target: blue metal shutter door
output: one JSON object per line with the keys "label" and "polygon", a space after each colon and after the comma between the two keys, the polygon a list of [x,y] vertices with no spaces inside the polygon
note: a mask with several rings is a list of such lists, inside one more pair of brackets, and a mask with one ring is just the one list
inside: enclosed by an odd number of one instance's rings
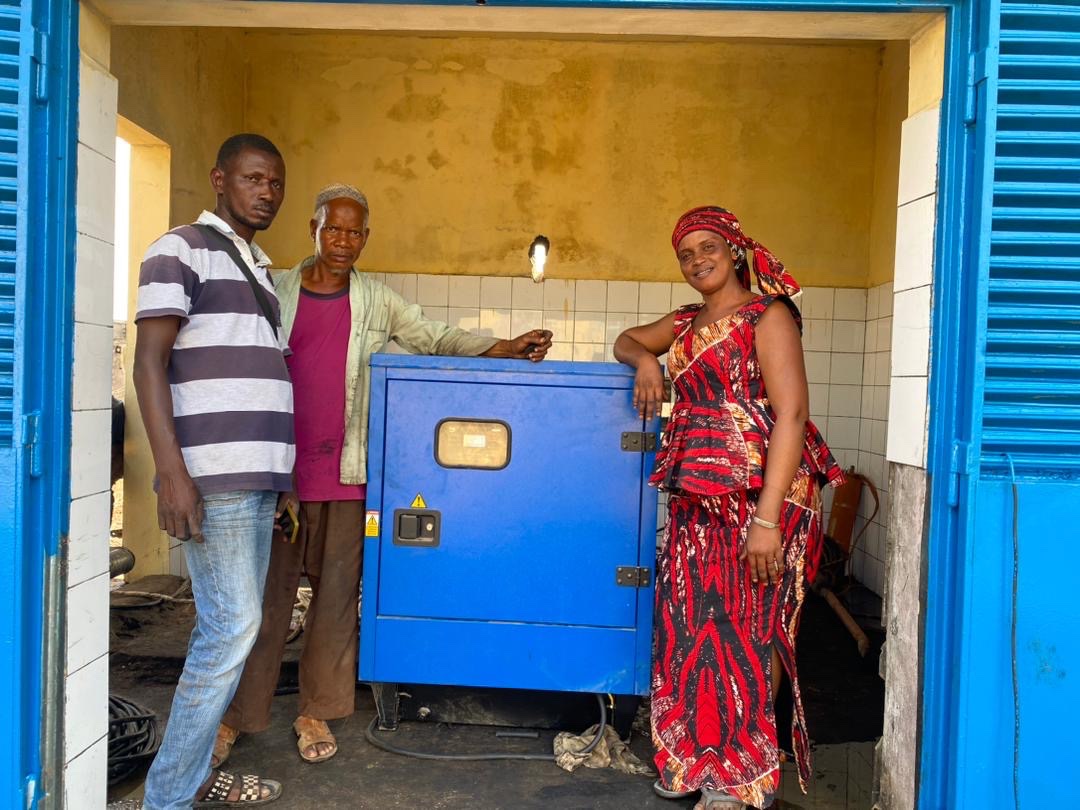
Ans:
{"label": "blue metal shutter door", "polygon": [[1080,5],[1002,4],[997,127],[993,197],[982,467],[989,474],[1005,474],[1005,452],[1023,474],[1080,474]]}
{"label": "blue metal shutter door", "polygon": [[62,627],[63,618],[54,607],[47,612],[44,595],[47,584],[55,596],[64,592],[59,550],[68,525],[75,212],[74,190],[78,4],[59,0],[0,0],[0,595],[0,724],[9,730],[9,741],[0,755],[0,807],[35,807],[44,783],[58,788],[64,765],[60,721],[63,711],[63,691],[50,693],[43,723],[43,661],[48,661],[51,683],[62,689],[64,674],[63,633],[43,628]]}
{"label": "blue metal shutter door", "polygon": [[1080,527],[1080,4],[1001,3],[986,313],[985,379],[972,554],[965,567],[969,596],[971,657],[961,678],[969,684],[961,714],[965,716],[966,740],[956,798],[964,806],[1030,806],[1071,802],[1070,768],[1062,754],[1072,746],[1080,654],[1080,607],[1074,582]]}

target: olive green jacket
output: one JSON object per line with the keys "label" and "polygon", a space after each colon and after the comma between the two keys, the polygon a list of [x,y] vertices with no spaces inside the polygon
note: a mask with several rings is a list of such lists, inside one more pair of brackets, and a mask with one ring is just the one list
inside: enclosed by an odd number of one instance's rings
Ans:
{"label": "olive green jacket", "polygon": [[[462,356],[477,356],[488,350],[497,343],[496,339],[479,336],[424,317],[420,306],[410,303],[387,286],[354,268],[350,273],[351,337],[346,360],[345,434],[340,467],[340,482],[349,485],[366,483],[368,424],[370,397],[370,356],[393,340],[411,353]],[[301,271],[315,260],[311,256],[274,280],[280,307],[284,338],[288,339],[295,319],[301,286]]]}

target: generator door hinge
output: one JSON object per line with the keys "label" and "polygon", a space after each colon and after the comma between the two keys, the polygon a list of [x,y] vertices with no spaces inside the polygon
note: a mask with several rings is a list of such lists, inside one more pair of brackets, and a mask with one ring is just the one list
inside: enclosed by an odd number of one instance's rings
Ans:
{"label": "generator door hinge", "polygon": [[948,495],[948,502],[951,507],[958,507],[960,498],[960,477],[970,475],[970,446],[969,442],[955,441],[951,445],[949,486]]}
{"label": "generator door hinge", "polygon": [[635,587],[640,588],[645,587],[649,587],[651,580],[651,573],[649,568],[628,566],[621,566],[616,568],[616,584],[622,586]]}
{"label": "generator door hinge", "polygon": [[656,450],[656,437],[655,433],[636,432],[623,432],[621,435],[621,447],[623,451],[644,453]]}
{"label": "generator door hinge", "polygon": [[964,120],[966,125],[971,126],[976,122],[978,114],[977,103],[977,86],[988,78],[987,71],[987,59],[986,50],[982,49],[969,55],[967,84],[965,94],[965,105]]}

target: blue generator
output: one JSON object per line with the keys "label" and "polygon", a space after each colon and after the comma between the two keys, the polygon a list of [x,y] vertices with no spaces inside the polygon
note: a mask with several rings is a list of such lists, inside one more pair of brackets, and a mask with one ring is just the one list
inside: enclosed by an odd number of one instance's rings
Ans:
{"label": "blue generator", "polygon": [[374,684],[382,728],[396,726],[397,683],[632,695],[648,694],[650,673],[657,497],[647,483],[656,444],[657,420],[643,420],[632,407],[633,370],[615,363],[541,362],[380,354],[372,357],[367,500],[359,668],[360,679]]}

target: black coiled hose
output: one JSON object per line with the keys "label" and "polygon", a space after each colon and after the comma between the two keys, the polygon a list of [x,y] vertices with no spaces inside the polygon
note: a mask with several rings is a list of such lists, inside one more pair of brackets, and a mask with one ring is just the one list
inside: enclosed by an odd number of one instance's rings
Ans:
{"label": "black coiled hose", "polygon": [[147,760],[155,755],[161,743],[155,714],[134,702],[122,697],[110,694],[108,703],[109,709],[109,723],[107,765],[107,780],[109,785],[117,784],[129,776]]}

